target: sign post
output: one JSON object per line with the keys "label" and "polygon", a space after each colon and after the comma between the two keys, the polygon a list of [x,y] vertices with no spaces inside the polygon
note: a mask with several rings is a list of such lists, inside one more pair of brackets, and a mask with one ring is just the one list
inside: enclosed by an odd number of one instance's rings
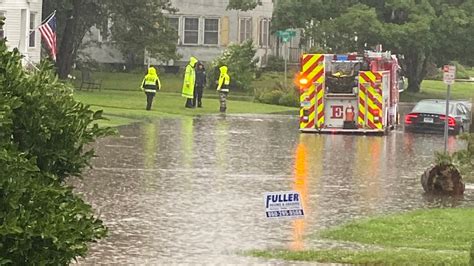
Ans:
{"label": "sign post", "polygon": [[445,65],[443,68],[443,81],[447,86],[446,108],[445,118],[444,137],[444,152],[447,153],[448,151],[448,141],[449,125],[448,127],[449,121],[449,107],[450,95],[451,85],[454,84],[456,69],[456,67],[451,65]]}
{"label": "sign post", "polygon": [[296,32],[292,30],[287,30],[289,29],[282,31],[277,31],[277,36],[281,38],[282,41],[286,47],[284,49],[284,61],[285,59],[284,68],[285,68],[284,73],[285,77],[284,78],[284,87],[287,88],[287,66],[289,54],[289,47],[288,43],[292,38],[296,36]]}

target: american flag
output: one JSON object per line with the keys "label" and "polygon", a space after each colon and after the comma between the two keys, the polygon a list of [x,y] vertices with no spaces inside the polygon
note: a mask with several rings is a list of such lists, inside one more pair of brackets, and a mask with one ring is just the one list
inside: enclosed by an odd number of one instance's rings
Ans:
{"label": "american flag", "polygon": [[50,48],[51,55],[54,61],[56,61],[57,48],[56,37],[56,18],[54,12],[53,15],[44,23],[40,25],[39,30],[42,36],[42,37],[48,46],[49,50]]}

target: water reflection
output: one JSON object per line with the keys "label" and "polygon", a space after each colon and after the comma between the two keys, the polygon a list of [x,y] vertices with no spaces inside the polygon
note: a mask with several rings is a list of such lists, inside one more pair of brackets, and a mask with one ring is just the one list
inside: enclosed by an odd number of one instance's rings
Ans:
{"label": "water reflection", "polygon": [[[377,214],[398,212],[419,208],[442,206],[437,200],[425,198],[418,177],[433,159],[433,152],[443,148],[443,136],[405,134],[401,131],[396,131],[386,137],[299,134],[297,118],[289,116],[216,116],[160,120],[153,123],[138,124],[120,129],[120,136],[101,140],[97,144],[98,157],[93,161],[94,169],[88,172],[81,181],[73,181],[77,189],[97,210],[110,229],[110,237],[93,246],[88,258],[79,262],[86,264],[162,264],[189,263],[254,264],[268,261],[238,255],[239,251],[254,249],[283,248],[302,250],[321,245],[326,248],[329,243],[313,241],[308,237],[319,230],[359,218]],[[292,221],[269,221],[264,216],[263,193],[271,191],[298,190],[301,194],[306,219]],[[469,194],[450,206],[473,206],[473,195]],[[463,146],[453,137],[450,141],[450,150]]]}

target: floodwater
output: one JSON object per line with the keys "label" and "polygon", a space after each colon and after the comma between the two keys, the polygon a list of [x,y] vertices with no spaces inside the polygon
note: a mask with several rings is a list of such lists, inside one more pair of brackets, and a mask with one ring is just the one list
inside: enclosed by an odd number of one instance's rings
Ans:
{"label": "floodwater", "polygon": [[[256,249],[284,249],[301,250],[313,247],[332,246],[336,244],[315,240],[309,237],[319,230],[340,224],[357,218],[421,208],[444,206],[474,206],[472,185],[462,200],[441,201],[424,196],[419,177],[432,161],[434,151],[443,149],[443,136],[405,134],[401,128],[384,137],[368,136],[300,134],[297,129],[297,117],[281,115],[247,116],[233,116],[229,115],[174,119],[162,119],[152,123],[136,124],[120,128],[118,136],[99,140],[95,147],[99,157],[93,161],[94,169],[87,171],[83,180],[73,182],[77,189],[94,207],[98,215],[110,229],[109,237],[92,246],[89,256],[78,263],[83,264],[149,264],[190,263],[248,264],[285,263],[244,256],[241,252]],[[294,221],[266,219],[264,215],[264,192],[296,190],[301,193],[306,219]],[[449,138],[449,149],[454,150],[464,145],[453,137]]]}

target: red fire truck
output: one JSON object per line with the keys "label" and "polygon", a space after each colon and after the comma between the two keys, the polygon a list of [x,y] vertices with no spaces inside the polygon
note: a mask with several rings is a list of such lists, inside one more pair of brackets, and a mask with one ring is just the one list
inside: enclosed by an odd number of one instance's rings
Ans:
{"label": "red fire truck", "polygon": [[297,82],[300,88],[300,132],[326,133],[361,133],[365,134],[374,133],[383,134],[394,128],[398,121],[398,111],[399,93],[402,89],[400,85],[400,69],[397,58],[389,52],[380,51],[366,51],[362,56],[355,53],[345,55],[329,54],[303,54],[301,58],[301,72],[297,78]]}

